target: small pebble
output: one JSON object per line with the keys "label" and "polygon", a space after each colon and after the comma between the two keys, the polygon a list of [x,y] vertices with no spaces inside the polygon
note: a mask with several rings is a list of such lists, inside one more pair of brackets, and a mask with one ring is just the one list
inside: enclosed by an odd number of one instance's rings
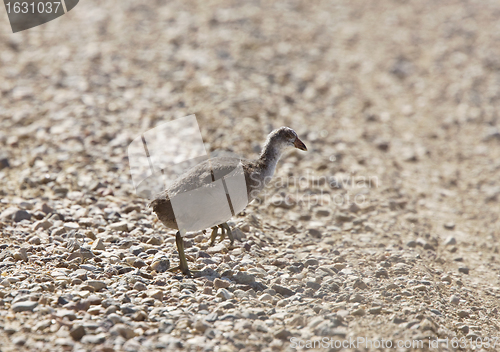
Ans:
{"label": "small pebble", "polygon": [[360,308],[356,309],[351,312],[351,315],[356,316],[362,316],[366,314],[364,313],[366,313],[364,309]]}
{"label": "small pebble", "polygon": [[18,210],[14,213],[13,217],[13,221],[15,222],[19,222],[23,220],[29,220],[31,219],[31,215],[28,211],[24,210]]}
{"label": "small pebble", "polygon": [[86,284],[94,288],[95,291],[99,291],[106,287],[107,287],[107,285],[104,281],[94,280],[88,280],[87,279]]}
{"label": "small pebble", "polygon": [[148,288],[147,287],[144,283],[138,281],[134,284],[133,289],[139,291],[144,291]]}
{"label": "small pebble", "polygon": [[271,301],[273,300],[272,296],[266,293],[264,294],[259,297],[259,301],[265,302],[267,301]]}
{"label": "small pebble", "polygon": [[445,224],[443,225],[445,229],[452,230],[455,228],[455,223],[451,222],[445,222],[447,223],[443,223]]}
{"label": "small pebble", "polygon": [[102,251],[106,249],[104,243],[104,241],[100,238],[93,242],[91,249],[94,250],[98,250]]}
{"label": "small pebble", "polygon": [[14,312],[31,312],[35,309],[34,308],[38,306],[38,302],[32,301],[20,301],[22,302],[17,302],[12,305],[11,308]]}
{"label": "small pebble", "polygon": [[470,271],[468,267],[459,267],[458,270],[461,273],[465,274],[469,274],[469,270]]}
{"label": "small pebble", "polygon": [[234,298],[234,294],[228,291],[227,289],[222,288],[220,289],[219,289],[216,296],[221,298],[224,300],[228,300]]}
{"label": "small pebble", "polygon": [[108,226],[110,230],[115,231],[129,232],[127,222],[123,221],[121,222],[114,223]]}
{"label": "small pebble", "polygon": [[81,325],[75,325],[77,326],[73,326],[69,333],[72,338],[76,341],[80,341],[85,334],[86,333],[85,328]]}
{"label": "small pebble", "polygon": [[457,243],[457,242],[455,238],[456,237],[450,236],[449,236],[445,239],[444,243],[446,246],[450,246],[458,244]]}
{"label": "small pebble", "polygon": [[33,237],[29,240],[29,242],[30,244],[35,245],[40,245],[41,241],[39,237],[35,236]]}
{"label": "small pebble", "polygon": [[449,302],[455,305],[458,305],[460,301],[460,298],[458,296],[454,295],[452,295],[449,300]]}
{"label": "small pebble", "polygon": [[230,286],[230,282],[216,278],[213,283],[213,285],[215,289],[224,288],[228,288]]}
{"label": "small pebble", "polygon": [[167,271],[170,267],[170,263],[168,259],[162,259],[160,260],[155,261],[151,264],[151,268],[156,271],[160,273],[163,273]]}
{"label": "small pebble", "polygon": [[81,343],[84,344],[101,344],[105,342],[106,340],[106,334],[104,333],[100,333],[102,334],[92,335],[84,335],[81,340]]}

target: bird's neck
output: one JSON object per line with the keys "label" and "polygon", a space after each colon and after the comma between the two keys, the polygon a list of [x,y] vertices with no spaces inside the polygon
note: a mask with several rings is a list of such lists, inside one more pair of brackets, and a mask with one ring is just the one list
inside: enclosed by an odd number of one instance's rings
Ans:
{"label": "bird's neck", "polygon": [[262,166],[262,170],[265,176],[272,177],[274,173],[277,164],[282,154],[282,150],[275,142],[274,144],[272,139],[266,141],[266,143],[261,153],[259,160]]}

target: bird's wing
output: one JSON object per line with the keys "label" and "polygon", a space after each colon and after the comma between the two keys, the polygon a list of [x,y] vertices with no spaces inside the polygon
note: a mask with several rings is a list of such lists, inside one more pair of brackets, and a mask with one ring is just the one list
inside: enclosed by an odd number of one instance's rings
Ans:
{"label": "bird's wing", "polygon": [[[219,157],[217,158],[209,159],[195,166],[180,176],[162,192],[155,197],[157,199],[169,199],[180,193],[192,191],[201,187],[205,187],[209,184],[231,173],[240,164],[240,160],[243,164],[243,168],[246,169],[246,165],[248,161],[236,158],[224,157]],[[149,205],[151,206],[156,201],[154,201]]]}

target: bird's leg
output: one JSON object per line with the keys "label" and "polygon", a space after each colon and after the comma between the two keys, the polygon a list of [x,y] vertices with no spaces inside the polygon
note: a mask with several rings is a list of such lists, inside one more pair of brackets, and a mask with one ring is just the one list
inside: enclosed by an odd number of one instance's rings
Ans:
{"label": "bird's leg", "polygon": [[215,241],[217,236],[217,232],[218,230],[217,226],[213,226],[215,227],[212,227],[211,240],[209,246],[212,246],[213,245]]}
{"label": "bird's leg", "polygon": [[191,276],[188,266],[184,251],[184,242],[182,237],[180,233],[180,231],[179,230],[176,234],[176,241],[178,252],[179,252],[180,262],[179,266],[181,271],[184,275]]}
{"label": "bird's leg", "polygon": [[183,239],[179,230],[176,234],[176,243],[180,261],[179,266],[171,269],[168,271],[174,271],[178,269],[185,275],[189,277],[191,277],[184,251],[184,246]]}
{"label": "bird's leg", "polygon": [[224,226],[222,224],[217,226],[221,229],[221,237],[219,243],[220,243],[225,239],[226,233]]}
{"label": "bird's leg", "polygon": [[230,240],[230,244],[233,245],[234,241],[234,236],[233,238],[232,232],[228,224],[226,223],[222,223],[224,224],[218,225],[225,229]]}

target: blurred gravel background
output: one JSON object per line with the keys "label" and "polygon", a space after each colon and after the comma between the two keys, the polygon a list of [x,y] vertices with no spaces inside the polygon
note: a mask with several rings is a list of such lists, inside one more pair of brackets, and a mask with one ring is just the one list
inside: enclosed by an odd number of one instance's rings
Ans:
{"label": "blurred gravel background", "polygon": [[[498,301],[500,297],[498,246],[500,231],[500,3],[496,1],[220,1],[85,1],[61,18],[21,33],[11,34],[6,13],[0,10],[0,339],[2,351],[137,351],[185,349],[194,351],[293,350],[289,339],[356,338],[426,341],[422,350],[452,351],[451,338],[468,338],[465,350],[472,350],[473,341],[489,338],[491,346],[482,350],[494,351],[493,338],[499,338]],[[228,249],[225,242],[213,249],[206,248],[206,236],[194,233],[187,242],[190,265],[206,271],[197,279],[183,279],[164,270],[177,259],[171,234],[147,207],[147,201],[136,197],[129,174],[127,148],[132,139],[161,122],[196,113],[208,151],[226,149],[248,158],[256,157],[268,132],[283,125],[295,128],[309,152],[291,151],[280,164],[276,176],[289,180],[267,190],[263,204],[254,204],[233,220],[239,240],[236,249]],[[450,339],[450,347],[429,348],[428,338]],[[356,180],[374,178],[379,182],[367,188],[357,187]],[[308,174],[309,181],[298,185],[288,181]],[[329,180],[354,180],[336,189]],[[352,207],[353,199],[363,200]]]}

